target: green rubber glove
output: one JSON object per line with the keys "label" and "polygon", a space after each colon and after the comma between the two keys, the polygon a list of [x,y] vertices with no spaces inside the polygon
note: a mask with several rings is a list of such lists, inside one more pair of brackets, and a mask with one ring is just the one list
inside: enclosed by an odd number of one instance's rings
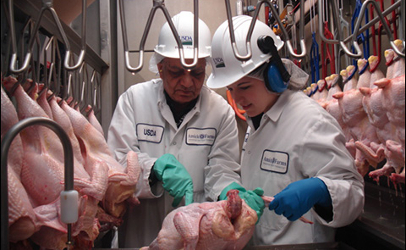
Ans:
{"label": "green rubber glove", "polygon": [[220,200],[226,200],[227,198],[227,192],[230,190],[235,189],[239,191],[239,195],[247,204],[249,206],[255,211],[256,211],[258,218],[257,223],[262,215],[265,207],[264,201],[261,197],[264,193],[264,192],[261,187],[260,189],[259,187],[251,191],[252,190],[247,190],[236,182],[233,182],[225,188],[223,190],[219,196]]}
{"label": "green rubber glove", "polygon": [[185,205],[193,204],[193,183],[192,179],[190,175],[182,164],[176,159],[174,155],[170,154],[165,154],[157,159],[153,167],[154,174],[156,175],[157,179],[163,182],[163,187],[168,193],[175,198],[172,204],[173,207],[177,207],[185,195]]}

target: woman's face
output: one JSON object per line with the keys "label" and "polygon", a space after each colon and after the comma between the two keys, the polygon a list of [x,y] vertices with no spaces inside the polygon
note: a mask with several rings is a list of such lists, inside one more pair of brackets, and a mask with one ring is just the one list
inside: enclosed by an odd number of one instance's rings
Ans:
{"label": "woman's face", "polygon": [[227,87],[236,103],[240,105],[246,112],[249,117],[254,117],[260,114],[268,111],[273,105],[277,101],[278,95],[269,91],[266,87],[264,82],[258,79],[246,76],[245,76]]}

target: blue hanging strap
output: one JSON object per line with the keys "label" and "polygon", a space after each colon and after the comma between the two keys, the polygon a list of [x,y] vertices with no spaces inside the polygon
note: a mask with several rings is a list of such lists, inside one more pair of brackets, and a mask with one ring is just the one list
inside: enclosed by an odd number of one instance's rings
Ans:
{"label": "blue hanging strap", "polygon": [[314,31],[312,34],[312,44],[310,54],[310,62],[311,68],[312,82],[316,82],[320,79],[319,74],[319,47],[316,40],[315,33]]}
{"label": "blue hanging strap", "polygon": [[[360,0],[356,0],[355,7],[353,15],[351,19],[351,32],[354,33],[355,20],[359,17],[360,12],[362,5],[361,1]],[[360,43],[360,41],[363,45],[364,51],[364,56],[365,54],[365,47],[366,49],[365,42],[365,38],[362,32],[361,34],[357,36],[357,42]],[[359,70],[358,69],[357,62],[354,58],[353,60],[353,64],[356,68],[355,71]],[[352,45],[352,51],[355,52],[355,49]]]}

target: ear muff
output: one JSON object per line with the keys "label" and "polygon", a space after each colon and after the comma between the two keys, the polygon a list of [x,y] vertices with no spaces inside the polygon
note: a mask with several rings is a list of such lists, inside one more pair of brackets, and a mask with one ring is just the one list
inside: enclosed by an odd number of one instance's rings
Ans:
{"label": "ear muff", "polygon": [[264,79],[267,89],[273,92],[280,93],[287,89],[288,81],[289,83],[290,76],[283,64],[281,59],[275,46],[273,38],[269,36],[262,36],[257,39],[257,44],[260,50],[265,54],[271,54],[271,58],[264,72]]}

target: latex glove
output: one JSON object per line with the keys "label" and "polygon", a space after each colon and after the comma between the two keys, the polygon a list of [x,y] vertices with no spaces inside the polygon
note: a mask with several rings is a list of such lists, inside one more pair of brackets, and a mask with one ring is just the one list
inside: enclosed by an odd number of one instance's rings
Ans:
{"label": "latex glove", "polygon": [[271,210],[275,210],[275,213],[279,215],[284,215],[288,220],[293,221],[297,220],[304,214],[310,210],[315,204],[322,206],[327,207],[332,205],[332,200],[327,187],[321,179],[317,178],[310,178],[294,182],[290,184],[283,190],[279,193],[274,196],[274,200],[270,203],[269,208]]}
{"label": "latex glove", "polygon": [[220,200],[226,200],[227,198],[227,192],[230,190],[235,189],[239,191],[239,195],[247,204],[249,206],[255,211],[256,211],[258,218],[257,222],[258,222],[263,213],[263,211],[265,207],[264,201],[261,197],[264,193],[264,191],[260,188],[259,187],[251,191],[252,190],[247,190],[236,182],[233,182],[225,188],[223,190],[219,196]]}
{"label": "latex glove", "polygon": [[190,175],[182,164],[176,159],[174,155],[170,154],[165,154],[157,159],[153,167],[154,174],[155,174],[157,179],[163,182],[163,187],[168,193],[175,198],[172,204],[173,207],[177,207],[185,195],[185,205],[193,204],[193,183],[192,179]]}

